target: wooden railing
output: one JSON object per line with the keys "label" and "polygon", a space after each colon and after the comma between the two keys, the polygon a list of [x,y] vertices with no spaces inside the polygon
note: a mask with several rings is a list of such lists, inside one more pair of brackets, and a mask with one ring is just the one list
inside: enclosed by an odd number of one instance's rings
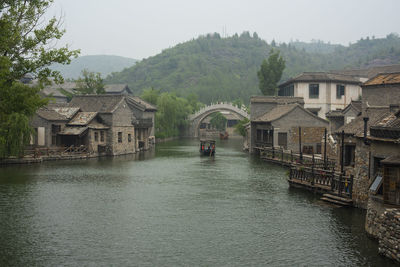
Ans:
{"label": "wooden railing", "polygon": [[59,156],[67,154],[78,154],[87,153],[88,151],[87,147],[82,145],[80,146],[59,147],[48,147],[36,148],[28,149],[24,150],[24,156],[29,156],[34,158],[38,158],[42,156]]}
{"label": "wooden railing", "polygon": [[328,158],[326,160],[313,156],[307,155],[302,155],[301,157],[299,153],[294,153],[290,150],[285,150],[281,148],[278,149],[273,147],[259,147],[260,155],[262,158],[269,159],[282,162],[282,163],[299,164],[308,167],[314,166],[314,168],[328,170],[332,170],[335,168],[336,162]]}
{"label": "wooden railing", "polygon": [[316,169],[312,167],[294,166],[290,169],[289,179],[291,180],[294,179],[308,183],[313,186],[319,186],[324,187],[333,193],[345,197],[352,198],[353,176],[348,177],[334,171],[328,171],[321,169]]}

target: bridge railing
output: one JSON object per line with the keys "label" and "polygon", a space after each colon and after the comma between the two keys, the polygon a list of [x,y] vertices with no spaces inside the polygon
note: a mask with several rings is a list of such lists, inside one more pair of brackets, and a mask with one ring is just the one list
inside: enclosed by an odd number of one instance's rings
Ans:
{"label": "bridge railing", "polygon": [[248,117],[249,115],[247,112],[247,110],[243,108],[239,108],[231,103],[229,102],[219,102],[217,103],[213,103],[200,109],[200,110],[193,114],[189,116],[189,119],[193,119],[204,113],[209,111],[215,109],[221,108],[230,109],[236,112],[245,117]]}

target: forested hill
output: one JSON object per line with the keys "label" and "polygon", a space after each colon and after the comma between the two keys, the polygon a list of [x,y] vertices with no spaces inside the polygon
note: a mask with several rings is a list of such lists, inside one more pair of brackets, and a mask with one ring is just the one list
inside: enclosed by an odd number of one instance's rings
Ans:
{"label": "forested hill", "polygon": [[133,66],[137,60],[129,58],[119,56],[107,55],[90,55],[88,56],[82,56],[72,60],[71,64],[67,65],[55,64],[51,66],[52,69],[60,71],[64,78],[68,79],[76,79],[80,76],[83,69],[87,69],[91,72],[99,72],[104,77],[105,77],[113,72],[121,71],[125,68]]}
{"label": "forested hill", "polygon": [[144,88],[152,88],[163,91],[175,92],[179,95],[184,96],[194,93],[199,96],[199,100],[205,103],[216,101],[234,100],[239,98],[248,103],[249,96],[259,94],[257,72],[262,62],[268,55],[271,48],[279,49],[286,61],[286,68],[283,75],[282,80],[305,71],[322,71],[346,68],[360,68],[379,65],[400,63],[400,38],[395,34],[391,34],[382,39],[362,39],[356,43],[348,46],[325,44],[321,42],[306,43],[298,42],[277,44],[273,42],[269,44],[258,37],[256,33],[252,35],[245,31],[240,36],[236,35],[226,38],[222,38],[217,34],[209,34],[165,50],[160,54],[143,60],[132,67],[111,75],[105,81],[109,83],[127,83],[135,94],[140,94]]}

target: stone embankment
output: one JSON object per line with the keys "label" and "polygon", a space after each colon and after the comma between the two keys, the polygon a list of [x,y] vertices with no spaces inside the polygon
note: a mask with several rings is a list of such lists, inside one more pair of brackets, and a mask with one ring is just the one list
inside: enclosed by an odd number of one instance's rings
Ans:
{"label": "stone embankment", "polygon": [[400,263],[400,209],[387,209],[380,217],[380,224],[378,236],[379,240],[379,253]]}

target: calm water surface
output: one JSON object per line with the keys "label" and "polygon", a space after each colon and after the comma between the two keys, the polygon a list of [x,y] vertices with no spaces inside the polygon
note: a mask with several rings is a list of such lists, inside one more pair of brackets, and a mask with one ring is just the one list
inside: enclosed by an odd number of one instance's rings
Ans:
{"label": "calm water surface", "polygon": [[278,166],[266,164],[241,152],[240,142],[230,141],[217,143],[217,154],[215,158],[199,157],[197,141],[187,140],[160,144],[154,152],[139,155],[78,161],[49,162],[38,165],[4,167],[0,169],[0,266],[232,266],[391,266],[391,262],[377,255],[377,244],[366,237],[363,229],[364,213],[354,209],[336,209],[323,204],[312,194],[288,188],[286,169]]}

